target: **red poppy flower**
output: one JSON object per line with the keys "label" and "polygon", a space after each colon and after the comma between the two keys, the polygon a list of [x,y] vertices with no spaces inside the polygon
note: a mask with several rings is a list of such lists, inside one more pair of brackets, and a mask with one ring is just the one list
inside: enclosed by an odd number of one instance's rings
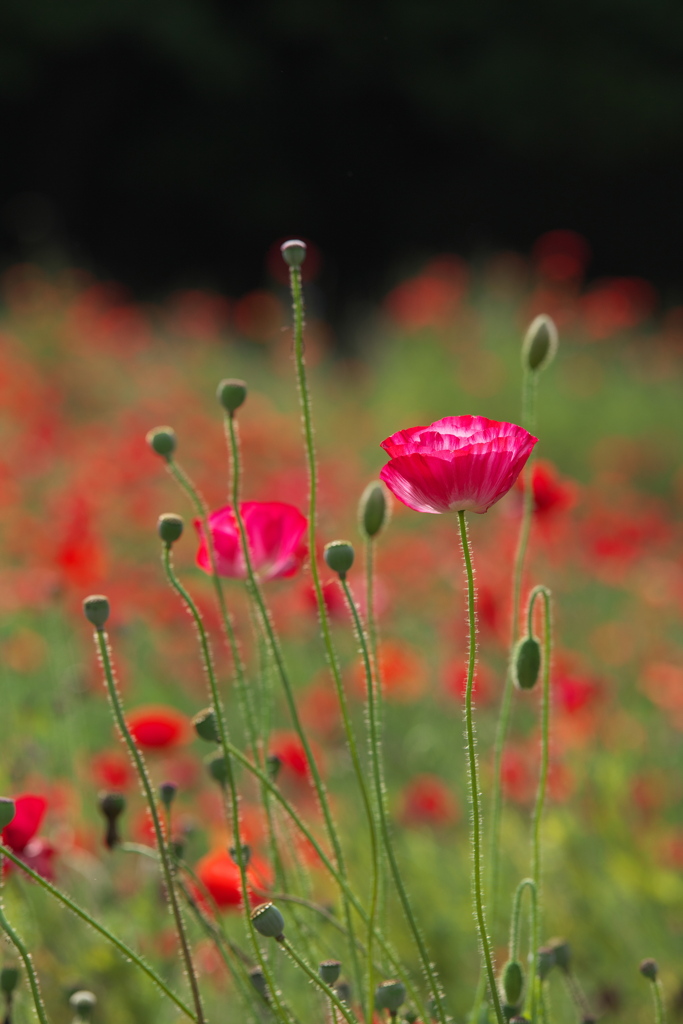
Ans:
{"label": "red poppy flower", "polygon": [[[32,869],[46,878],[54,879],[54,872],[52,862],[56,851],[48,841],[35,835],[41,825],[47,806],[47,801],[42,795],[26,794],[15,798],[15,817],[2,831],[2,841]],[[5,869],[10,870],[10,865],[6,862]]]}
{"label": "red poppy flower", "polygon": [[402,819],[408,824],[424,824],[438,826],[446,825],[456,821],[459,816],[458,808],[454,797],[443,780],[433,774],[420,774],[411,780],[404,790],[402,801],[403,805]]}
{"label": "red poppy flower", "polygon": [[[221,848],[208,853],[195,865],[195,871],[204,888],[208,891],[218,908],[223,909],[238,908],[242,906],[242,895],[240,870],[226,849]],[[259,889],[267,888],[271,883],[271,874],[267,864],[259,857],[252,855],[247,872],[247,886],[249,901],[252,906],[261,902],[267,897],[260,897],[252,891],[252,887]],[[202,896],[201,889],[197,895]]]}
{"label": "red poppy flower", "polygon": [[127,722],[131,733],[140,747],[150,749],[166,749],[177,745],[185,740],[189,733],[189,725],[187,717],[170,707],[162,706],[150,706],[128,713]]}
{"label": "red poppy flower", "polygon": [[[291,576],[299,569],[306,551],[303,539],[308,521],[296,507],[282,502],[244,502],[240,507],[248,539],[253,569],[262,581]],[[232,508],[226,506],[209,514],[208,521],[214,547],[217,571],[220,576],[245,579],[246,571],[238,528]],[[199,567],[210,574],[211,566],[201,520],[195,519],[194,524],[201,539],[196,561]]]}
{"label": "red poppy flower", "polygon": [[427,427],[416,427],[400,431],[380,443],[392,460],[381,470],[380,477],[399,500],[414,510],[434,514],[461,511],[483,514],[514,485],[537,440],[524,429],[513,424],[472,416],[442,418]]}
{"label": "red poppy flower", "polygon": [[561,478],[553,464],[548,461],[538,460],[534,464],[531,471],[531,479],[533,499],[533,511],[537,518],[545,520],[557,513],[565,511],[574,506],[576,502],[577,488],[573,482]]}

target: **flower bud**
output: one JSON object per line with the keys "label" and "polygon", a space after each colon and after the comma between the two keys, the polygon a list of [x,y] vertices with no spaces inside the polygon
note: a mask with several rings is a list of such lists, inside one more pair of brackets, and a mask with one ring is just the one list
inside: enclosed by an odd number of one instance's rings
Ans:
{"label": "flower bud", "polygon": [[339,977],[341,968],[341,962],[334,959],[323,960],[319,965],[318,971],[320,978],[329,986],[333,986]]}
{"label": "flower bud", "polygon": [[550,943],[554,953],[556,965],[565,971],[569,971],[571,963],[571,949],[569,943],[563,939],[553,939]]}
{"label": "flower bud", "polygon": [[236,411],[244,402],[247,396],[247,385],[243,380],[235,379],[224,379],[218,384],[217,395],[218,400],[225,410],[231,417]]}
{"label": "flower bud", "polygon": [[267,756],[266,761],[267,772],[269,777],[273,782],[277,780],[282,766],[282,759],[276,754],[271,754]]}
{"label": "flower bud", "polygon": [[4,966],[0,972],[0,989],[9,1001],[18,983],[19,977],[19,969],[15,966]]}
{"label": "flower bud", "polygon": [[162,514],[158,519],[157,524],[157,529],[160,539],[169,547],[180,538],[183,532],[184,524],[183,518],[179,515],[172,513]]}
{"label": "flower bud", "polygon": [[177,784],[171,781],[163,782],[159,787],[159,794],[161,801],[166,809],[169,810],[175,797],[177,790]]}
{"label": "flower bud", "polygon": [[105,818],[107,823],[104,839],[105,846],[110,850],[121,841],[118,829],[118,820],[125,808],[126,804],[126,800],[123,794],[116,792],[103,792],[99,794],[98,802],[100,810]]}
{"label": "flower bud", "polygon": [[221,786],[226,786],[229,776],[227,760],[221,751],[215,751],[203,760],[211,777]]}
{"label": "flower bud", "polygon": [[352,567],[355,555],[353,547],[348,541],[334,541],[325,545],[324,552],[324,558],[327,566],[339,575],[340,579],[344,580],[349,569]]}
{"label": "flower bud", "polygon": [[524,974],[521,964],[516,960],[510,960],[504,966],[502,972],[502,986],[505,999],[507,1003],[514,1009],[520,1004],[524,986]]}
{"label": "flower bud", "polygon": [[549,316],[542,314],[534,319],[527,330],[522,347],[522,358],[523,366],[534,372],[539,372],[547,367],[553,360],[557,351],[559,341],[557,328],[554,322]]}
{"label": "flower bud", "polygon": [[92,595],[83,600],[83,608],[85,616],[88,620],[97,630],[101,630],[104,626],[109,616],[110,607],[107,597],[103,595]]}
{"label": "flower bud", "polygon": [[389,980],[378,985],[375,991],[375,1006],[377,1010],[387,1009],[392,1016],[395,1016],[398,1010],[406,998],[406,990],[405,986],[402,982],[395,980]]}
{"label": "flower bud", "polygon": [[89,1021],[91,1018],[91,1013],[97,1002],[95,995],[91,992],[86,990],[81,990],[72,994],[69,1001],[76,1014],[75,1021]]}
{"label": "flower bud", "polygon": [[280,248],[283,259],[292,268],[300,267],[303,263],[305,259],[307,250],[306,243],[298,239],[294,239],[283,243]]}
{"label": "flower bud", "polygon": [[285,921],[279,909],[272,903],[265,903],[255,908],[251,914],[251,919],[255,929],[263,936],[274,938],[279,942],[284,938],[284,934]]}
{"label": "flower bud", "polygon": [[641,974],[653,982],[657,981],[658,970],[658,966],[655,960],[651,958],[645,958],[640,964],[639,969]]}
{"label": "flower bud", "polygon": [[[246,843],[242,843],[241,846],[242,866],[246,868],[250,862],[251,856],[251,849],[250,845]],[[234,863],[239,865],[237,854],[237,847],[232,844],[229,848],[229,854]]]}
{"label": "flower bud", "polygon": [[402,1019],[408,1024],[416,1024],[420,1016],[413,1010],[408,1010],[403,1013]]}
{"label": "flower bud", "polygon": [[541,655],[540,645],[537,639],[531,635],[519,641],[515,648],[513,664],[514,672],[514,682],[518,689],[529,690],[534,687],[538,679],[540,669]]}
{"label": "flower bud", "polygon": [[249,971],[249,978],[253,987],[262,998],[267,1001],[269,998],[267,983],[265,977],[260,967],[256,966]]}
{"label": "flower bud", "polygon": [[0,797],[0,832],[14,819],[16,811],[16,806],[13,799],[4,797]]}
{"label": "flower bud", "polygon": [[147,442],[155,453],[167,459],[171,457],[177,446],[177,441],[175,431],[169,426],[155,427],[147,433],[146,438]]}
{"label": "flower bud", "polygon": [[334,989],[339,1001],[349,1006],[351,1002],[351,986],[347,981],[343,980],[337,983]]}
{"label": "flower bud", "polygon": [[220,743],[220,736],[218,726],[217,717],[213,708],[206,708],[196,714],[192,720],[192,724],[198,736],[202,739],[209,742]]}
{"label": "flower bud", "polygon": [[359,518],[361,533],[368,538],[372,538],[378,534],[386,523],[389,515],[389,508],[386,490],[380,481],[372,481],[364,490],[361,496],[359,504]]}
{"label": "flower bud", "polygon": [[555,949],[551,946],[544,946],[539,948],[537,955],[537,974],[541,981],[545,980],[552,969],[556,964]]}

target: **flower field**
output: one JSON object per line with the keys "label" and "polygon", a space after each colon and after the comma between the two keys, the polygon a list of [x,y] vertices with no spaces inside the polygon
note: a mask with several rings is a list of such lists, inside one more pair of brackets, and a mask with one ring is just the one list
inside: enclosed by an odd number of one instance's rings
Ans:
{"label": "flower field", "polygon": [[[134,304],[121,289],[80,273],[16,266],[4,275],[0,329],[0,646],[2,673],[0,793],[16,803],[2,845],[129,946],[192,1012],[185,1013],[127,956],[5,857],[3,900],[6,915],[32,954],[49,1021],[71,1021],[73,992],[94,992],[98,1005],[75,1010],[78,1020],[163,1023],[198,1018],[191,1001],[177,929],[165,899],[175,889],[207,1020],[342,1021],[343,1013],[297,962],[341,961],[341,979],[329,982],[352,1021],[374,1019],[364,986],[394,980],[391,957],[378,937],[369,971],[362,950],[373,931],[359,912],[345,916],[343,893],[325,864],[336,856],[315,791],[316,771],[326,789],[351,888],[369,913],[371,878],[377,881],[376,925],[413,985],[398,1009],[377,1000],[374,1018],[466,1020],[478,996],[480,1020],[496,1020],[485,1000],[473,907],[468,750],[462,735],[468,677],[467,593],[456,513],[421,515],[399,497],[375,538],[359,532],[359,500],[390,458],[398,467],[416,425],[481,416],[507,427],[522,422],[522,337],[539,313],[552,317],[560,333],[557,356],[534,380],[533,443],[501,486],[468,505],[441,490],[434,512],[466,510],[476,582],[478,661],[471,687],[476,725],[488,934],[498,976],[508,958],[513,893],[532,872],[532,835],[542,757],[542,686],[511,689],[510,722],[500,761],[502,812],[492,850],[496,732],[512,643],[524,634],[529,591],[548,587],[552,611],[549,758],[541,831],[541,945],[562,936],[572,947],[569,970],[558,959],[539,989],[527,979],[525,999],[507,1019],[649,1021],[653,1018],[651,983],[637,968],[645,956],[656,959],[669,1018],[683,1015],[683,605],[681,423],[683,307],[668,308],[646,281],[618,278],[584,287],[578,240],[558,231],[540,241],[531,260],[505,253],[475,267],[444,254],[402,278],[357,324],[351,343],[336,347],[314,274],[303,284],[308,307],[304,337],[318,467],[316,564],[333,647],[371,808],[367,817],[320,628],[308,540],[309,488],[286,274],[274,262],[272,286],[232,300],[188,290],[155,305]],[[109,598],[106,630],[128,730],[148,769],[157,807],[170,865],[168,877],[134,765],[114,724],[101,664],[103,627],[83,616],[83,599],[93,593]],[[204,623],[231,743],[243,753],[226,775],[221,743],[202,740],[196,715],[213,705],[195,627],[171,574],[191,596]],[[393,853],[445,996],[436,1007],[392,872],[376,866],[370,833],[379,841],[383,801]],[[245,888],[252,908],[273,900],[286,921],[290,956],[275,934],[255,939],[243,909]],[[13,1024],[35,1019],[25,968],[9,941],[0,966],[21,968],[9,1005]],[[267,618],[251,590],[233,497],[238,444],[245,529]],[[519,629],[513,629],[513,575],[525,506],[531,519],[522,580]],[[374,713],[381,717],[385,797],[372,794]],[[215,390],[226,377],[247,383],[246,399],[224,415]],[[325,562],[324,546],[341,539],[355,546],[354,566],[339,571]],[[344,585],[368,624],[369,688]],[[524,909],[518,946],[524,972],[534,977],[533,928]],[[184,517],[182,537],[160,540],[156,519],[166,512]],[[227,643],[211,570],[214,557],[235,636]],[[171,461],[145,439],[160,424],[175,432]],[[204,524],[186,484],[191,479],[212,512]],[[541,641],[546,622],[539,599],[530,625]],[[284,672],[310,752],[302,743],[282,679]],[[231,778],[239,792],[240,828],[234,826]],[[374,559],[372,600],[367,600],[367,551]],[[358,929],[356,977],[347,920]]]}

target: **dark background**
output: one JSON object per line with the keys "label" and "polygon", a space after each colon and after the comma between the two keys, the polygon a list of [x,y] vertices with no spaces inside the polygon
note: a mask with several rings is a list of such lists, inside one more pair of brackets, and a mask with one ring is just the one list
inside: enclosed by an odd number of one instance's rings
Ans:
{"label": "dark background", "polygon": [[452,250],[470,257],[502,247],[527,251],[540,233],[562,227],[585,234],[593,250],[590,274],[644,275],[673,295],[683,281],[683,7],[678,0],[376,0],[253,0],[225,5],[209,0],[5,0],[0,7],[0,104],[2,124],[0,260],[67,260],[123,282],[142,298],[162,294],[173,287],[203,285],[235,295],[266,280],[265,254],[276,239],[295,235],[314,240],[323,252],[326,283],[340,303],[379,293],[401,266],[437,250]]}

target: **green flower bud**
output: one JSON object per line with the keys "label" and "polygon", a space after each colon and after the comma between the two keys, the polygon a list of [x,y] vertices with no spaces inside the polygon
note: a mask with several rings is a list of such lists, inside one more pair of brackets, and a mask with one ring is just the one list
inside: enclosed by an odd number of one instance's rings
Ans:
{"label": "green flower bud", "polygon": [[10,824],[15,817],[16,809],[15,802],[10,798],[2,797],[0,800],[0,831]]}
{"label": "green flower bud", "polygon": [[641,974],[653,982],[657,981],[658,970],[658,966],[655,960],[651,958],[645,958],[640,964],[639,969]]}
{"label": "green flower bud", "polygon": [[238,379],[224,379],[218,384],[217,395],[218,400],[231,417],[244,402],[247,396],[247,387],[246,382]]}
{"label": "green flower bud", "polygon": [[179,515],[171,513],[167,513],[162,515],[158,518],[157,525],[157,530],[160,538],[166,545],[170,546],[181,537],[184,527],[184,519]]}
{"label": "green flower bud", "polygon": [[154,428],[147,433],[146,438],[147,442],[155,453],[167,459],[169,459],[174,452],[177,446],[177,440],[173,427],[165,426]]}
{"label": "green flower bud", "polygon": [[251,919],[255,929],[265,937],[270,937],[280,941],[284,938],[284,934],[285,921],[279,909],[272,903],[267,903],[259,906],[254,909],[251,914]]}
{"label": "green flower bud", "polygon": [[555,957],[555,962],[562,970],[567,971],[570,969],[571,961],[571,949],[569,943],[563,939],[555,939],[550,941]]}
{"label": "green flower bud", "polygon": [[514,1009],[520,1004],[524,986],[524,974],[522,966],[517,960],[510,960],[505,965],[502,971],[502,986],[505,999],[508,1004]]}
{"label": "green flower bud", "polygon": [[221,751],[215,751],[203,760],[211,777],[221,786],[226,786],[229,776],[227,760]]}
{"label": "green flower bud", "polygon": [[177,784],[171,781],[163,782],[159,787],[159,795],[162,803],[167,810],[171,807],[177,791]]}
{"label": "green flower bud", "polygon": [[541,660],[541,651],[539,642],[535,637],[529,636],[519,641],[515,648],[513,665],[514,669],[514,682],[518,689],[529,690],[534,687],[538,679]]}
{"label": "green flower bud", "polygon": [[329,543],[324,547],[324,558],[327,566],[339,575],[340,579],[344,580],[349,569],[352,567],[355,555],[353,547],[349,542],[340,540]]}
{"label": "green flower bud", "polygon": [[537,955],[537,973],[539,978],[544,981],[552,969],[557,964],[554,947],[550,946],[544,946],[539,948]]}
{"label": "green flower bud", "polygon": [[389,514],[389,507],[386,489],[380,481],[372,481],[362,493],[359,504],[359,518],[361,533],[368,538],[376,536],[387,522]]}
{"label": "green flower bud", "polygon": [[297,239],[287,241],[279,247],[284,261],[292,268],[300,267],[305,260],[307,247],[305,242]]}
{"label": "green flower bud", "polygon": [[106,596],[102,595],[92,595],[83,600],[83,608],[85,616],[88,620],[97,630],[101,630],[104,626],[109,616],[110,609],[109,602]]}
{"label": "green flower bud", "polygon": [[341,969],[341,962],[333,959],[323,960],[319,965],[318,972],[321,979],[329,986],[333,986],[339,977]]}
{"label": "green flower bud", "polygon": [[213,708],[206,708],[196,714],[192,720],[192,724],[198,736],[202,739],[209,742],[220,743],[220,738],[217,717]]}
{"label": "green flower bud", "polygon": [[378,985],[375,991],[375,1006],[377,1010],[387,1009],[392,1016],[394,1016],[406,998],[406,990],[405,986],[402,982],[395,980],[389,980]]}
{"label": "green flower bud", "polygon": [[279,775],[280,770],[282,766],[282,761],[278,754],[269,754],[266,759],[267,772],[271,781],[276,781]]}
{"label": "green flower bud", "polygon": [[416,1024],[420,1016],[413,1010],[408,1010],[404,1012],[402,1019],[408,1024]]}
{"label": "green flower bud", "polygon": [[81,990],[72,994],[69,1001],[76,1014],[75,1021],[89,1021],[91,1018],[91,1014],[97,1002],[95,995],[91,992],[86,990]]}
{"label": "green flower bud", "polygon": [[253,987],[262,998],[267,1001],[269,1000],[269,996],[267,984],[264,974],[260,967],[256,966],[249,971],[249,978]]}
{"label": "green flower bud", "polygon": [[15,966],[4,966],[0,972],[0,990],[4,993],[7,998],[11,997],[18,983],[19,977],[19,969]]}
{"label": "green flower bud", "polygon": [[529,326],[522,345],[522,362],[524,367],[534,372],[539,372],[547,367],[553,360],[557,351],[559,341],[557,328],[553,320],[548,316],[543,314],[536,317]]}
{"label": "green flower bud", "polygon": [[[242,865],[245,869],[248,865],[251,858],[251,847],[246,843],[241,844]],[[234,863],[239,865],[237,854],[237,847],[232,844],[229,848],[229,853]]]}

